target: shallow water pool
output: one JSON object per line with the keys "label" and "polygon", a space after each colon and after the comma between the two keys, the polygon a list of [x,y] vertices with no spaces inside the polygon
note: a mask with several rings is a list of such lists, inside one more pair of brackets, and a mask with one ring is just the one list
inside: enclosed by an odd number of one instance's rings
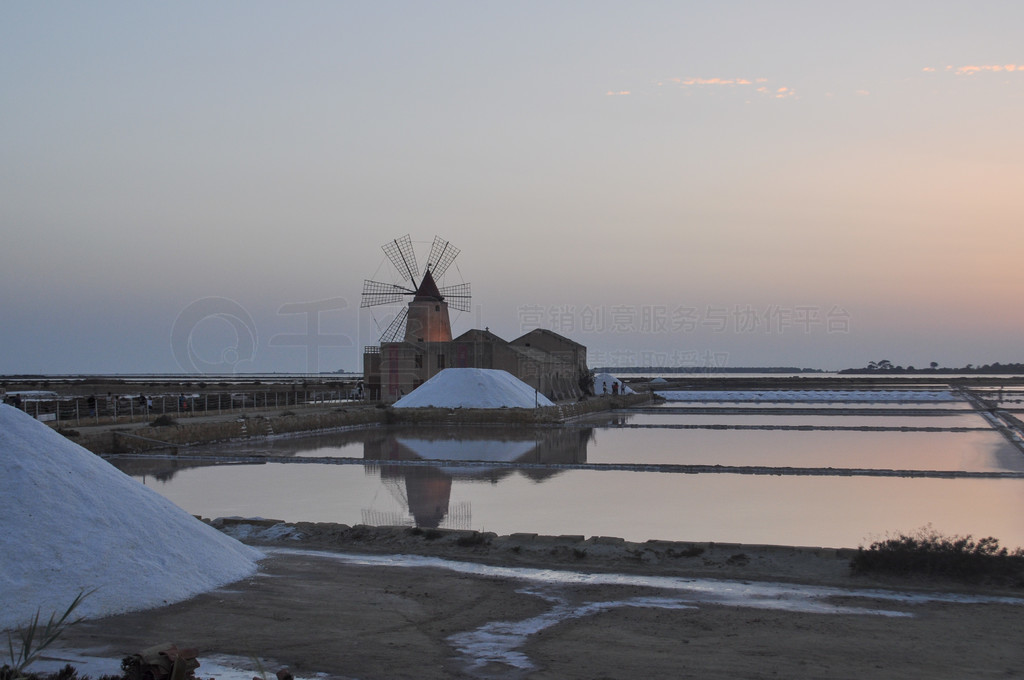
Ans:
{"label": "shallow water pool", "polygon": [[[622,413],[566,427],[533,428],[469,427],[450,429],[419,427],[376,428],[307,437],[257,441],[195,451],[254,461],[263,456],[275,463],[213,464],[217,461],[117,459],[111,461],[190,512],[207,517],[244,516],[299,521],[434,526],[490,531],[617,536],[636,541],[651,539],[855,547],[892,532],[911,531],[928,524],[942,533],[994,536],[1007,546],[1024,546],[1024,456],[994,431],[940,432],[621,428],[634,414]],[[968,474],[1018,475],[1012,478],[938,478],[842,476],[827,467],[964,471]],[[689,474],[672,465],[733,465],[743,472]],[[785,467],[811,468],[814,476],[783,474]]]}

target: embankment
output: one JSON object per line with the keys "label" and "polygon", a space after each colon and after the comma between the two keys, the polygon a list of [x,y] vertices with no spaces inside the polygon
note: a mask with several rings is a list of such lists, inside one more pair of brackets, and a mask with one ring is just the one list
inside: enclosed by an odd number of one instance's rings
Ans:
{"label": "embankment", "polygon": [[310,433],[347,427],[378,424],[385,421],[386,410],[369,407],[350,409],[334,409],[295,414],[291,413],[239,414],[228,416],[185,419],[161,426],[147,425],[132,427],[114,426],[95,428],[84,428],[80,431],[62,431],[65,435],[85,448],[96,453],[133,453],[191,445],[295,433]]}
{"label": "embankment", "polygon": [[282,412],[240,413],[183,418],[161,426],[150,424],[119,424],[57,430],[90,451],[101,454],[118,453],[136,453],[194,445],[300,433],[313,433],[351,427],[405,423],[423,423],[461,425],[484,424],[559,424],[583,415],[643,404],[651,400],[650,394],[634,394],[611,397],[600,397],[538,409],[505,408],[499,409],[396,409],[375,405],[363,405],[341,408],[334,406]]}

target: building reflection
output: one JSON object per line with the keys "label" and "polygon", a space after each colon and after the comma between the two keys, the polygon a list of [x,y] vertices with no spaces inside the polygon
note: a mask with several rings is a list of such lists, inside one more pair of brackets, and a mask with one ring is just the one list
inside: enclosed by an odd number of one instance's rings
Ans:
{"label": "building reflection", "polygon": [[536,482],[542,482],[562,473],[557,467],[538,467],[587,462],[587,446],[594,439],[594,427],[557,427],[518,429],[511,431],[490,427],[431,428],[418,426],[414,428],[391,428],[364,442],[364,460],[379,461],[377,469],[383,482],[409,515],[400,518],[390,513],[364,512],[364,521],[373,524],[403,524],[411,520],[417,527],[434,528],[443,526],[458,528],[469,525],[469,508],[451,506],[451,491],[454,480],[495,484],[512,475],[522,475]]}
{"label": "building reflection", "polygon": [[530,427],[394,425],[290,438],[257,439],[178,449],[183,458],[167,457],[166,452],[150,457],[113,456],[108,459],[115,467],[146,484],[169,484],[182,471],[231,465],[251,466],[264,462],[285,463],[302,458],[318,458],[363,464],[368,474],[378,476],[397,504],[398,510],[363,508],[362,522],[375,525],[413,525],[423,527],[469,528],[471,521],[469,503],[451,501],[454,480],[492,485],[517,475],[539,484],[565,472],[559,465],[586,463],[588,446],[594,441],[597,430],[622,424],[629,416],[605,414],[565,426]]}

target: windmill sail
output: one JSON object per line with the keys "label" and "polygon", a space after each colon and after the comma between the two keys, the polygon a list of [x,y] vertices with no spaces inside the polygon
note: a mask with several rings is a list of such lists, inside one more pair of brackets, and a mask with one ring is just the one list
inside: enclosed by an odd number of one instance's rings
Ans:
{"label": "windmill sail", "polygon": [[471,298],[470,287],[468,283],[440,287],[439,291],[442,297],[448,304],[450,308],[465,312],[470,311],[470,302]]}
{"label": "windmill sail", "polygon": [[404,337],[406,324],[408,316],[408,308],[403,308],[395,317],[382,334],[380,340],[381,343],[386,343],[397,342]]}
{"label": "windmill sail", "polygon": [[456,247],[446,240],[438,236],[435,236],[429,256],[428,267],[436,279],[442,277],[450,265],[461,251]]}
{"label": "windmill sail", "polygon": [[414,293],[415,291],[399,285],[369,280],[364,280],[361,302],[361,307],[370,307],[379,305],[392,304],[402,302],[405,297]]}
{"label": "windmill sail", "polygon": [[409,234],[381,246],[383,250],[398,272],[404,277],[408,277],[414,289],[418,286],[417,281],[419,272],[415,254]]}

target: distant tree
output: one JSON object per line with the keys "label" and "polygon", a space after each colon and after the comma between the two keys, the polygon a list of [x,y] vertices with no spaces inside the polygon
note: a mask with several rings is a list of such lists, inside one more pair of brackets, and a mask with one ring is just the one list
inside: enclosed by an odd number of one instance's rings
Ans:
{"label": "distant tree", "polygon": [[931,362],[930,363],[930,368],[934,370],[938,368],[939,365],[938,362],[933,361]]}

